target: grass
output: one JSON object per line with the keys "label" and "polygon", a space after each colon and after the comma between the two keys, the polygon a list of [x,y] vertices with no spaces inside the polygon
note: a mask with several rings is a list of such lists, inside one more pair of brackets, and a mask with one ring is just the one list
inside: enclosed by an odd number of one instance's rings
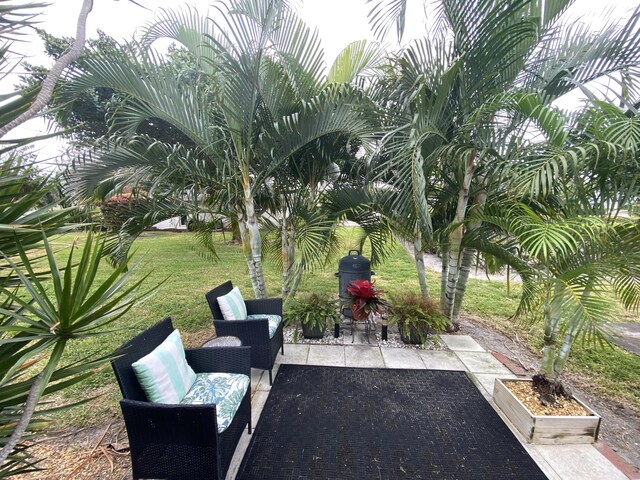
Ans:
{"label": "grass", "polygon": [[[246,298],[254,297],[240,246],[227,244],[221,237],[217,239],[217,251],[221,261],[212,262],[204,258],[192,235],[187,233],[164,233],[154,232],[143,235],[134,245],[135,259],[141,261],[134,278],[150,272],[147,287],[165,281],[150,299],[133,309],[118,322],[122,330],[79,342],[70,342],[66,359],[71,362],[94,352],[110,352],[138,332],[167,316],[172,317],[175,326],[183,332],[187,345],[194,346],[202,343],[213,335],[211,314],[204,298],[205,291],[229,279],[240,288]],[[602,350],[577,345],[572,352],[569,369],[588,376],[593,387],[606,396],[632,405],[640,411],[640,393],[636,387],[640,382],[640,358],[615,347]],[[541,326],[517,323],[510,319],[517,308],[520,290],[518,285],[513,285],[509,295],[503,282],[470,279],[463,305],[463,313],[512,336],[516,334],[533,350],[540,350]],[[88,394],[101,395],[99,399],[66,412],[60,425],[86,426],[101,423],[120,416],[118,403],[120,394],[110,367],[105,367],[89,380],[66,391],[65,400],[78,399]],[[412,260],[399,243],[384,264],[374,267],[377,286],[392,294],[408,291],[420,292]],[[301,284],[300,293],[316,292],[337,297],[337,280],[334,275],[338,262],[337,257],[325,268],[307,275]],[[265,264],[265,277],[271,296],[278,296],[281,277],[275,266]],[[439,274],[428,272],[428,279],[431,295],[439,299]],[[344,252],[357,247],[355,235],[347,234],[343,237]],[[69,246],[73,236],[63,236],[57,242],[61,255]],[[106,276],[111,268],[105,263],[102,274]]]}

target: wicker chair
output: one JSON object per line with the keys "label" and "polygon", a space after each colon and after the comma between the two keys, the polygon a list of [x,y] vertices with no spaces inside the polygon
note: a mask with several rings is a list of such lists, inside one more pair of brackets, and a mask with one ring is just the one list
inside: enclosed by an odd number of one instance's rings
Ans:
{"label": "wicker chair", "polygon": [[[152,351],[173,331],[171,319],[167,318],[123,344],[118,351],[122,355],[111,362],[123,396],[120,403],[129,439],[133,473],[133,478],[198,479],[224,479],[237,445],[245,426],[251,431],[251,392],[249,387],[229,427],[219,435],[217,426],[216,405],[157,404],[149,402],[136,377],[131,364]],[[218,372],[250,374],[250,349],[246,347],[222,347],[212,348],[186,349],[186,360],[196,373],[211,373]]]}
{"label": "wicker chair", "polygon": [[[269,338],[268,319],[236,320],[225,320],[217,302],[217,298],[225,295],[233,289],[232,281],[228,281],[205,294],[206,299],[213,315],[216,336],[234,336],[241,339],[243,346],[251,346],[251,367],[269,370],[269,382],[272,383],[272,370],[279,348],[284,355],[283,322],[281,322],[273,337]],[[248,315],[270,314],[282,316],[282,298],[270,298],[269,299],[245,300]]]}

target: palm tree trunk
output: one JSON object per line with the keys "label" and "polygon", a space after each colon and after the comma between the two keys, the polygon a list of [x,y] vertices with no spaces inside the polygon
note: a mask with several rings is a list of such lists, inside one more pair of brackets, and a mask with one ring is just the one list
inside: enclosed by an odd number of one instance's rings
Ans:
{"label": "palm tree trunk", "polygon": [[282,296],[283,302],[288,297],[289,293],[290,282],[291,264],[293,259],[290,256],[291,248],[290,244],[289,231],[286,202],[283,194],[280,195],[281,209],[281,245],[282,267]]}
{"label": "palm tree trunk", "polygon": [[245,226],[245,233],[246,239],[243,244],[248,243],[249,247],[249,254],[247,257],[248,265],[251,281],[255,296],[258,300],[268,296],[264,279],[262,259],[262,241],[258,222],[255,210],[254,200],[248,175],[248,171],[243,171],[243,176],[242,181],[244,194]]}
{"label": "palm tree trunk", "polygon": [[422,242],[421,233],[418,226],[415,233],[413,245],[414,249],[414,256],[417,272],[420,287],[423,298],[428,299],[429,297],[429,293],[424,261],[424,251],[422,247]]}
{"label": "palm tree trunk", "polygon": [[304,270],[304,265],[299,265],[299,268],[297,268],[294,275],[292,280],[292,284],[289,291],[289,296],[294,297],[295,297],[296,294],[299,287]]}
{"label": "palm tree trunk", "polygon": [[552,304],[549,291],[545,302],[544,317],[543,356],[540,371],[548,380],[555,382],[556,376],[554,369],[554,363],[557,352],[557,341],[560,313]]}
{"label": "palm tree trunk", "polygon": [[230,216],[230,225],[232,236],[232,243],[242,243],[242,238],[240,232],[240,227],[238,222],[238,218],[234,216]]}
{"label": "palm tree trunk", "polygon": [[[295,261],[296,246],[295,243],[295,227],[292,221],[288,221],[288,255],[290,267],[290,272],[294,270],[293,268]],[[293,293],[292,292],[289,288],[289,294]],[[289,278],[292,274],[290,273]],[[295,291],[293,292],[295,295]]]}
{"label": "palm tree trunk", "polygon": [[577,328],[570,328],[564,336],[563,342],[560,348],[556,353],[553,365],[553,378],[552,383],[558,385],[560,376],[564,370],[569,353],[576,338],[577,332]]}
{"label": "palm tree trunk", "polygon": [[244,213],[240,207],[238,207],[237,210],[238,226],[244,254],[253,288],[255,289],[254,281],[255,275],[255,269],[252,261],[251,260],[251,248],[244,218]]}
{"label": "palm tree trunk", "polygon": [[462,184],[459,190],[456,214],[452,223],[457,226],[449,233],[449,245],[448,272],[445,296],[444,314],[448,317],[452,324],[454,330],[458,328],[457,319],[453,317],[456,286],[458,280],[461,262],[461,245],[464,232],[464,223],[468,201],[470,187],[475,167],[475,159],[476,153],[472,150],[467,159],[466,166]]}
{"label": "palm tree trunk", "polygon": [[21,416],[6,444],[4,446],[0,452],[0,464],[3,464],[7,458],[11,453],[22,437],[32,417],[41,395],[44,374],[44,370],[35,377],[35,378],[31,387]]}
{"label": "palm tree trunk", "polygon": [[476,249],[467,248],[463,249],[462,259],[457,280],[455,286],[453,307],[450,320],[456,325],[458,321],[459,312],[466,289],[473,259],[476,253]]}
{"label": "palm tree trunk", "polygon": [[449,244],[446,242],[442,242],[440,246],[440,251],[442,263],[441,273],[440,296],[440,305],[441,311],[445,312],[446,296],[445,298],[448,275],[448,270],[449,262],[448,264],[449,252]]}
{"label": "palm tree trunk", "polygon": [[7,124],[0,128],[0,138],[4,137],[9,131],[25,122],[33,117],[45,107],[51,98],[56,84],[62,73],[67,66],[79,58],[84,47],[86,35],[86,26],[87,18],[93,7],[93,0],[84,0],[77,21],[76,36],[70,49],[56,61],[43,82],[39,93],[29,109]]}
{"label": "palm tree trunk", "polygon": [[[577,336],[581,329],[581,319],[575,320],[571,323],[564,336],[563,342],[560,348],[556,353],[553,364],[554,384],[557,385],[560,383],[559,378],[563,372],[570,352]],[[591,294],[591,286],[592,282],[590,281],[581,296],[583,305]]]}
{"label": "palm tree trunk", "polygon": [[[456,284],[452,318],[453,323],[457,323],[462,301],[464,297],[472,263],[477,251],[471,248],[464,248],[460,271]],[[486,188],[487,182],[487,178],[483,177],[480,182],[482,189],[478,191],[474,198],[473,205],[470,210],[473,215],[468,223],[467,233],[473,232],[480,228],[482,223],[479,217],[482,213],[486,204],[487,196],[487,192]]]}

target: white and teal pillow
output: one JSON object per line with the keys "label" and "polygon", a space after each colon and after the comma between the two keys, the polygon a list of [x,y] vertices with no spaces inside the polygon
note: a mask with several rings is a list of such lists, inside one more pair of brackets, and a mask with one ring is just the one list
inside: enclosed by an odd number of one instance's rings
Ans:
{"label": "white and teal pillow", "polygon": [[262,319],[266,318],[268,320],[269,338],[273,338],[282,320],[282,316],[275,314],[255,314],[251,315],[248,315],[247,318],[249,320]]}
{"label": "white and teal pillow", "polygon": [[163,342],[150,353],[132,364],[132,367],[139,382],[148,399],[153,403],[178,404],[196,381],[196,375],[192,368],[187,364],[184,350],[179,331],[175,329]]}
{"label": "white and teal pillow", "polygon": [[247,318],[247,312],[244,300],[238,287],[234,287],[228,294],[217,298],[218,304],[225,320],[243,320]]}
{"label": "white and teal pillow", "polygon": [[250,384],[250,379],[247,375],[231,373],[199,373],[192,387],[187,393],[180,403],[185,404],[215,404],[218,433],[222,433],[231,423],[239,407]]}

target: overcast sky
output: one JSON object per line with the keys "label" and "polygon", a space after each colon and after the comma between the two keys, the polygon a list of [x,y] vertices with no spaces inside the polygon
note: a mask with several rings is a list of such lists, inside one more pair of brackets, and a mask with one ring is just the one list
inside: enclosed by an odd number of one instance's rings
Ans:
{"label": "overcast sky", "polygon": [[[294,0],[307,24],[319,28],[328,66],[345,46],[354,41],[362,39],[373,39],[367,20],[367,13],[371,7],[363,0]],[[200,12],[206,12],[211,2],[207,0],[193,0],[184,2],[177,0],[136,0],[145,9],[126,0],[94,0],[94,7],[88,18],[88,37],[96,36],[96,31],[101,30],[119,40],[129,39],[136,33],[136,29],[153,20],[156,8],[173,8],[185,4],[196,6]],[[621,20],[629,17],[639,0],[577,0],[566,15],[572,18],[581,18],[595,29],[602,27],[605,17]],[[76,23],[82,0],[53,0],[43,11],[40,27],[56,36],[75,36]],[[424,5],[431,1],[409,0],[405,39],[417,38],[424,29]],[[46,65],[48,60],[42,52],[42,43],[35,40],[17,45],[15,49],[27,55],[30,63]],[[24,137],[40,133],[47,127],[42,120],[34,120],[10,133],[7,138]],[[45,146],[39,147],[39,158],[43,159],[54,156],[59,152],[63,145],[59,142],[48,141]],[[0,93],[10,91],[12,86],[6,80],[0,89]]]}

